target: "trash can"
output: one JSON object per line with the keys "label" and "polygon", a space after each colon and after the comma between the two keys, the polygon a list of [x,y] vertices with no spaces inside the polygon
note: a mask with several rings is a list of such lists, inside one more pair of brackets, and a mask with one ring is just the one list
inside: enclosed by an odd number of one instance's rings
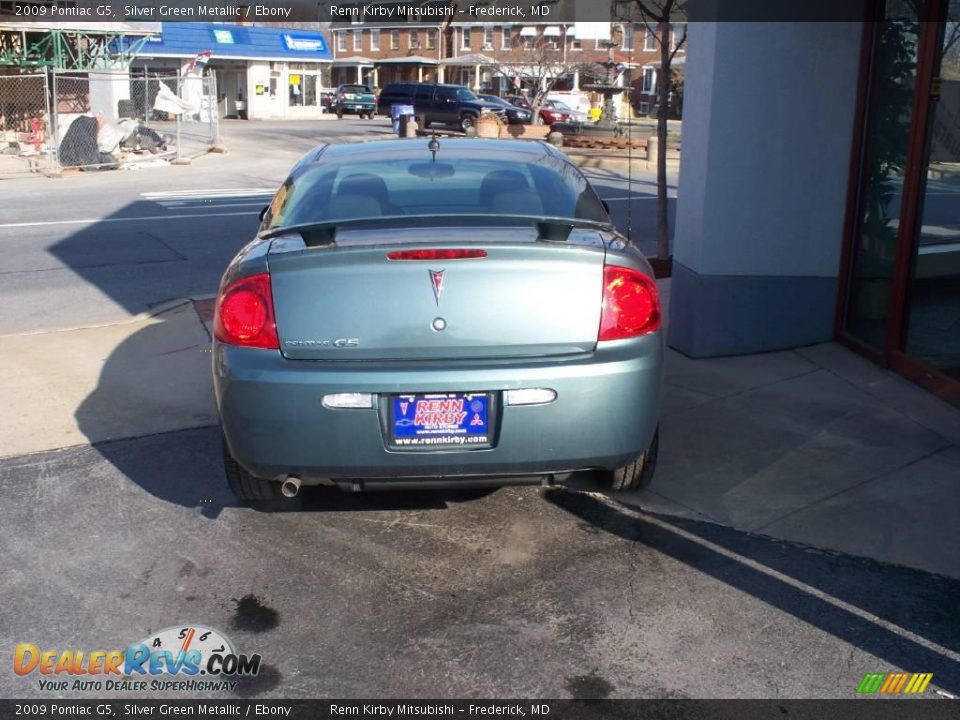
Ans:
{"label": "trash can", "polygon": [[405,137],[406,123],[406,119],[414,115],[414,106],[402,104],[393,104],[391,107],[391,115],[393,132],[401,137]]}

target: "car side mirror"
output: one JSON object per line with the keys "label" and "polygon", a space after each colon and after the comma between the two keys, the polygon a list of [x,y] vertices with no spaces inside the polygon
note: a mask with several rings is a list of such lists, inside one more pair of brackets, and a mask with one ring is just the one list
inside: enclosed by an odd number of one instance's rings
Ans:
{"label": "car side mirror", "polygon": [[262,222],[270,208],[270,206],[268,205],[262,208],[259,213],[259,220]]}

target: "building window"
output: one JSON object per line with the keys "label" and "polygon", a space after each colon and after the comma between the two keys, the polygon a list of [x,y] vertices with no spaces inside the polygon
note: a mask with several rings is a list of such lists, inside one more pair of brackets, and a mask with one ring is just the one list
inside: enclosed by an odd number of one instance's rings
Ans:
{"label": "building window", "polygon": [[656,70],[653,68],[643,68],[643,93],[652,93],[655,91],[656,75]]}
{"label": "building window", "polygon": [[292,73],[288,75],[289,97],[289,105],[300,107],[313,107],[317,106],[317,101],[318,73],[315,71],[311,73]]}
{"label": "building window", "polygon": [[400,45],[400,34],[399,30],[392,30],[390,37],[390,48],[394,50],[399,49]]}
{"label": "building window", "polygon": [[493,49],[494,37],[494,28],[490,26],[484,27],[484,49],[491,50]]}
{"label": "building window", "polygon": [[629,51],[633,51],[634,26],[628,23],[624,25],[624,30],[622,40],[622,50]]}
{"label": "building window", "polygon": [[461,28],[462,42],[461,48],[465,50],[469,50],[471,46],[470,43],[470,33],[471,29],[467,27]]}
{"label": "building window", "polygon": [[687,31],[687,26],[685,22],[671,26],[671,50],[675,50],[678,44],[685,39]]}
{"label": "building window", "polygon": [[420,49],[420,44],[419,35],[417,30],[409,30],[409,45],[411,49]]}
{"label": "building window", "polygon": [[352,46],[354,51],[362,51],[362,30],[352,30],[353,41]]}
{"label": "building window", "polygon": [[652,51],[656,50],[656,37],[655,30],[649,27],[645,27],[644,51]]}
{"label": "building window", "polygon": [[337,40],[337,50],[343,52],[347,51],[346,32],[339,32],[336,34]]}
{"label": "building window", "polygon": [[511,47],[511,27],[502,27],[502,39],[501,48],[504,50],[509,50]]}
{"label": "building window", "polygon": [[380,29],[371,29],[370,34],[370,49],[373,51],[380,51]]}
{"label": "building window", "polygon": [[425,32],[426,40],[426,47],[429,49],[434,49],[436,46],[436,30],[428,30]]}
{"label": "building window", "polygon": [[573,37],[571,40],[571,50],[576,51],[582,51],[582,42],[580,38]]}

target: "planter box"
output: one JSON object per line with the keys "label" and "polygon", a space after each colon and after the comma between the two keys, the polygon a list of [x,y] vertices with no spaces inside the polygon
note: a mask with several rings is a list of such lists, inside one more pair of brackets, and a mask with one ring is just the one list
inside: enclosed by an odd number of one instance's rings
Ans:
{"label": "planter box", "polygon": [[535,139],[545,139],[551,131],[550,125],[507,125],[500,128],[500,138]]}
{"label": "planter box", "polygon": [[475,126],[477,137],[484,138],[495,138],[499,137],[499,124],[495,121],[486,121],[482,120],[477,121]]}

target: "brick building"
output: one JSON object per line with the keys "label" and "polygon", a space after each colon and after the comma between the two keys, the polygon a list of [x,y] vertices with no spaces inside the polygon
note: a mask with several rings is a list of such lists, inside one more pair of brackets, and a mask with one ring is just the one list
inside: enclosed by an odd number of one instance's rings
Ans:
{"label": "brick building", "polygon": [[[532,90],[531,81],[523,69],[545,50],[551,54],[551,65],[564,69],[554,88],[559,91],[579,92],[581,86],[605,71],[598,64],[609,60],[605,40],[584,36],[577,30],[583,23],[505,23],[371,21],[333,21],[330,29],[333,54],[333,84],[358,82],[380,88],[391,82],[447,82],[465,85],[475,90],[498,94]],[[624,23],[613,59],[623,71],[617,82],[632,87],[631,99],[635,111],[643,115],[653,109],[659,72],[659,48],[651,32],[641,23]],[[672,41],[677,44],[685,36],[685,26],[673,28]],[[675,67],[682,67],[686,49],[682,46],[673,62]]]}

